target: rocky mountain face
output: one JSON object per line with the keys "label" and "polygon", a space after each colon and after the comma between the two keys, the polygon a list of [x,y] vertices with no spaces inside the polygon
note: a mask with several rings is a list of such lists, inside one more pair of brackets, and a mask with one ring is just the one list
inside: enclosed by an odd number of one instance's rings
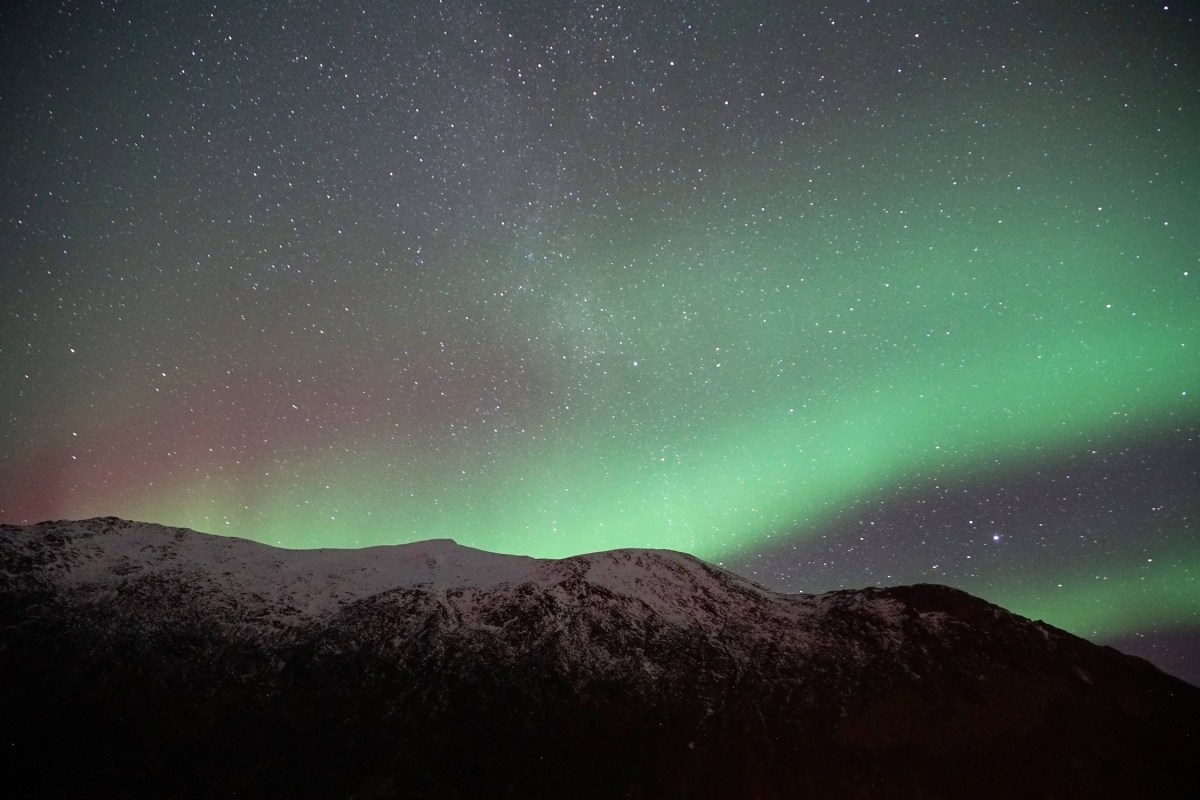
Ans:
{"label": "rocky mountain face", "polygon": [[925,585],[808,595],[779,595],[689,556],[668,551],[622,550],[551,561],[494,554],[439,541],[353,551],[285,551],[241,540],[109,518],[0,529],[0,750],[6,783],[24,797],[469,798],[1200,798],[1200,690],[1137,660],[943,586]]}

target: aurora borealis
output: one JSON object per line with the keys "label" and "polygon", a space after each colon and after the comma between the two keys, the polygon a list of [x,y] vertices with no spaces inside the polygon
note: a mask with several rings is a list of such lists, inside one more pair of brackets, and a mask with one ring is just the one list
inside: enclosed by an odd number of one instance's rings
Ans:
{"label": "aurora borealis", "polygon": [[551,557],[626,546],[682,549],[787,592],[936,580],[1145,657],[1197,683],[1200,679],[1200,86],[1196,8],[1190,4],[973,2],[443,2],[419,3],[23,3],[1,12],[0,149],[2,153],[0,519],[9,523],[113,514],[295,547],[360,546],[446,537],[483,549]]}

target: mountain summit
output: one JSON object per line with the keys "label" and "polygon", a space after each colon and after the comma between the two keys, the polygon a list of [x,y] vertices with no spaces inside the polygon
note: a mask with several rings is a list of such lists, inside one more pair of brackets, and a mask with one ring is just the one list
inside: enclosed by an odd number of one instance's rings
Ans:
{"label": "mountain summit", "polygon": [[291,551],[179,529],[106,518],[0,528],[0,735],[9,782],[39,797],[668,798],[1188,798],[1200,796],[1200,691],[1142,661],[1021,617],[958,590],[932,584],[801,596],[778,594],[685,554],[655,550],[621,550],[554,560],[492,554],[442,540],[360,550]]}

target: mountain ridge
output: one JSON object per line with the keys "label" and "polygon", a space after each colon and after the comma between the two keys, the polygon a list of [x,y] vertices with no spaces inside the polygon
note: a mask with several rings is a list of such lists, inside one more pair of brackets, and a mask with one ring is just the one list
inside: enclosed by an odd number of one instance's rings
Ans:
{"label": "mountain ridge", "polygon": [[[1138,659],[1015,615],[960,590],[932,584],[799,595],[781,595],[686,554],[654,550],[618,550],[553,560],[487,553],[444,540],[355,551],[292,551],[180,529],[103,518],[0,528],[0,715],[14,770],[68,752],[91,779],[130,796],[206,796],[235,790],[249,796],[462,797],[494,796],[675,797],[1186,797],[1200,784],[1200,691]],[[97,730],[103,757],[81,749],[71,729]],[[60,774],[48,796],[87,796],[83,786]],[[167,766],[150,769],[128,752]]]}

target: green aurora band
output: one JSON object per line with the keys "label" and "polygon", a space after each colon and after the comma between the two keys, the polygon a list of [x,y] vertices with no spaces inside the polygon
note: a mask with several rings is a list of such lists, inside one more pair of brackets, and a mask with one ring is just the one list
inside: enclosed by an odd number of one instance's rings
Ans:
{"label": "green aurora band", "polygon": [[1143,559],[1141,564],[1116,570],[1102,563],[1079,565],[1066,576],[1053,577],[1041,570],[1035,570],[1024,580],[988,590],[990,600],[1012,611],[1036,619],[1042,619],[1077,635],[1097,641],[1110,640],[1131,631],[1145,631],[1195,624],[1198,611],[1196,581],[1200,571],[1200,549],[1155,559]]}
{"label": "green aurora band", "polygon": [[[875,105],[867,113],[834,115],[781,138],[763,133],[749,145],[735,135],[701,162],[664,150],[689,179],[638,191],[636,177],[622,178],[612,205],[525,219],[502,230],[457,229],[422,277],[406,264],[391,265],[422,291],[375,276],[343,294],[306,289],[313,319],[361,308],[336,345],[295,321],[305,312],[285,290],[239,306],[244,290],[223,269],[197,275],[192,305],[175,286],[166,352],[189,353],[191,331],[234,338],[229,363],[297,389],[273,424],[289,439],[236,430],[195,388],[220,386],[226,364],[192,363],[186,377],[162,368],[162,394],[189,397],[215,435],[242,435],[228,453],[209,451],[203,434],[178,434],[196,450],[145,481],[98,473],[91,499],[65,489],[59,506],[76,517],[109,512],[295,548],[364,546],[445,537],[486,550],[552,557],[624,547],[670,548],[722,562],[759,548],[812,540],[854,504],[933,487],[950,479],[984,480],[1057,463],[1073,454],[1195,430],[1200,412],[1200,116],[1189,110],[1142,112],[1134,97],[1160,75],[1149,62],[1093,87],[1089,73],[1122,67],[1108,61],[1082,69],[1068,53],[1056,73],[1080,97],[1007,77],[1055,73],[1018,48],[1002,73],[947,80],[930,71],[926,86],[904,98],[857,87]],[[1200,626],[1200,543],[1155,561],[1152,588],[1142,567],[1108,570],[1047,563],[1025,581],[981,577],[963,588],[1085,635],[1114,636],[1148,622]],[[420,392],[345,417],[311,439],[292,421],[320,417],[329,402],[300,381],[357,352],[410,353],[433,364],[406,385]],[[121,408],[126,396],[78,394],[75,406],[45,422],[39,443],[94,439],[125,429],[165,450],[169,413]],[[122,329],[101,327],[90,359],[115,375],[124,357]],[[303,246],[334,261],[324,249],[379,253],[347,236]],[[31,327],[29,352],[66,352],[43,325]],[[215,264],[255,258],[206,241],[203,252]],[[275,338],[246,318],[283,319]],[[381,374],[392,364],[374,355],[363,362]],[[99,211],[82,242],[109,224]],[[1113,586],[1132,590],[1129,603],[1113,599]],[[1159,97],[1144,106],[1169,110],[1175,104]]]}
{"label": "green aurora band", "polygon": [[[418,458],[405,463],[369,425],[354,438],[355,467],[321,455],[293,467],[299,480],[254,496],[253,510],[223,505],[236,486],[192,487],[147,501],[144,516],[295,547],[374,544],[445,536],[485,549],[553,557],[618,547],[665,547],[716,560],[771,536],[805,536],[853,500],[949,473],[979,474],[1052,459],[1102,436],[1134,438],[1198,416],[1196,280],[1182,254],[1197,235],[1170,229],[1170,221],[1197,217],[1194,199],[1165,219],[1057,214],[1046,223],[1044,203],[1026,200],[1015,183],[987,202],[986,223],[917,211],[945,207],[937,197],[900,212],[867,200],[836,219],[807,220],[798,208],[782,208],[760,226],[750,247],[743,238],[724,240],[695,223],[641,246],[650,254],[575,251],[569,259],[540,258],[543,280],[561,284],[558,302],[518,298],[498,311],[487,304],[507,287],[502,280],[476,291],[472,312],[485,315],[509,338],[538,341],[543,370],[551,371],[560,396],[582,385],[532,437],[464,422],[448,437],[426,439]],[[833,229],[864,232],[851,247],[835,240]]]}

